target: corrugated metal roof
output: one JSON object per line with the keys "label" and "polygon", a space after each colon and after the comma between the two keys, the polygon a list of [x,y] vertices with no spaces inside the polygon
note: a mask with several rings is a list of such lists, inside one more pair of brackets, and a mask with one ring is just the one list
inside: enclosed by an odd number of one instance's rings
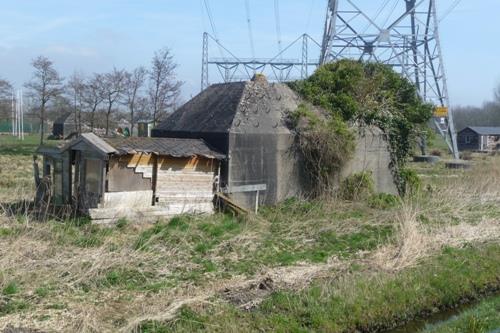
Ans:
{"label": "corrugated metal roof", "polygon": [[465,128],[467,129],[468,128],[480,135],[500,135],[500,127],[485,127],[474,126],[470,127]]}
{"label": "corrugated metal roof", "polygon": [[121,155],[138,153],[142,152],[175,157],[187,157],[200,156],[213,159],[222,159],[226,156],[211,148],[201,139],[188,139],[166,138],[140,138],[136,137],[124,138],[118,137],[116,138],[101,138],[104,142],[116,150],[116,154]]}

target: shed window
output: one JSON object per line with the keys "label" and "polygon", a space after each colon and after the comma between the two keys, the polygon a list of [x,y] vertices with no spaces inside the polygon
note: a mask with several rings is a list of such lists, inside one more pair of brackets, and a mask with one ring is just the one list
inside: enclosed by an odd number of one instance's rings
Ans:
{"label": "shed window", "polygon": [[467,135],[466,137],[465,135],[465,142],[466,144],[470,144],[472,141],[472,136]]}

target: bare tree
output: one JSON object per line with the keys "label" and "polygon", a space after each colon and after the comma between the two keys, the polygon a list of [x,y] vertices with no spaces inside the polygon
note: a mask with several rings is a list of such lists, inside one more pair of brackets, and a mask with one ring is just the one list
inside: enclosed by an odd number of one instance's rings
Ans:
{"label": "bare tree", "polygon": [[69,79],[67,86],[68,93],[71,97],[73,104],[74,111],[75,117],[75,128],[79,136],[82,132],[82,119],[81,114],[83,103],[82,103],[85,86],[85,79],[83,74],[76,72],[75,71]]}
{"label": "bare tree", "polygon": [[10,102],[11,100],[13,87],[12,86],[8,81],[0,78],[0,113],[3,117],[7,117],[9,113],[10,109]]}
{"label": "bare tree", "polygon": [[144,67],[137,67],[132,73],[126,72],[125,77],[124,102],[128,109],[130,114],[130,122],[131,126],[130,130],[130,134],[133,135],[135,122],[136,121],[135,114],[137,107],[138,101],[140,97],[140,90],[144,84],[146,78],[147,72]]}
{"label": "bare tree", "polygon": [[44,56],[39,56],[31,63],[34,68],[34,71],[32,80],[26,83],[25,87],[30,90],[32,96],[38,103],[40,111],[40,144],[43,144],[44,136],[44,125],[46,108],[49,101],[58,95],[62,93],[62,82],[63,80],[53,66],[53,62]]}
{"label": "bare tree", "polygon": [[106,115],[106,136],[109,135],[109,123],[111,112],[113,111],[113,107],[119,100],[124,92],[125,88],[125,71],[114,68],[112,72],[104,74],[103,86],[104,88],[104,99],[107,104]]}
{"label": "bare tree", "polygon": [[152,62],[152,67],[149,74],[149,95],[152,112],[154,126],[156,126],[156,122],[170,109],[174,106],[176,101],[179,96],[182,83],[181,81],[177,81],[175,72],[177,65],[174,61],[169,49],[167,47],[155,52]]}
{"label": "bare tree", "polygon": [[495,88],[494,93],[495,102],[498,104],[500,104],[500,84]]}
{"label": "bare tree", "polygon": [[9,99],[10,96],[12,92],[12,86],[10,82],[1,78],[0,79],[0,99]]}
{"label": "bare tree", "polygon": [[103,86],[104,76],[101,74],[94,74],[88,81],[85,85],[84,88],[82,99],[86,109],[87,109],[90,114],[90,126],[92,131],[94,131],[95,125],[95,114],[99,106],[104,100],[104,84]]}

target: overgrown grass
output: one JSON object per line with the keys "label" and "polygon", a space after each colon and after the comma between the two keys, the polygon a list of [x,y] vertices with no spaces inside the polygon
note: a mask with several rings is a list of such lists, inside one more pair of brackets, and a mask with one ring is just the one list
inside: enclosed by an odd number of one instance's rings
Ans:
{"label": "overgrown grass", "polygon": [[421,315],[436,311],[436,307],[441,308],[451,307],[463,301],[476,299],[484,293],[499,288],[500,265],[500,245],[486,245],[481,248],[447,249],[439,256],[422,263],[418,266],[404,271],[397,275],[378,273],[367,275],[361,270],[339,278],[321,280],[301,293],[276,292],[255,311],[245,312],[229,306],[209,307],[202,311],[184,309],[174,322],[161,324],[148,322],[144,327],[144,332],[165,332],[222,331],[301,332],[309,331],[328,332],[336,332],[373,331],[392,327]]}
{"label": "overgrown grass", "polygon": [[[371,196],[355,201],[290,199],[275,207],[263,207],[257,216],[239,219],[229,215],[197,216],[186,215],[152,224],[142,224],[137,221],[121,220],[113,227],[91,225],[88,220],[48,221],[42,224],[26,216],[7,216],[0,210],[0,331],[5,323],[47,331],[116,332],[139,320],[145,321],[144,331],[157,332],[172,330],[226,330],[210,318],[228,319],[229,329],[241,315],[245,330],[274,327],[288,331],[299,330],[327,330],[312,324],[322,323],[320,306],[333,307],[336,293],[351,293],[351,303],[355,305],[356,291],[347,287],[358,282],[359,294],[381,290],[379,297],[400,297],[389,293],[381,283],[400,277],[410,278],[397,272],[377,273],[382,267],[373,268],[375,255],[387,247],[397,249],[401,244],[401,220],[406,210],[410,210],[412,221],[424,235],[437,235],[446,239],[438,239],[440,244],[447,243],[447,228],[453,227],[451,246],[462,248],[464,239],[471,243],[469,251],[495,233],[494,222],[500,219],[499,199],[500,177],[499,158],[480,159],[474,171],[450,171],[439,165],[428,167],[419,192],[404,200],[385,194]],[[220,297],[222,291],[255,280],[257,284],[268,275],[295,279],[298,285],[285,284],[255,312],[255,319],[227,303],[227,299]],[[9,175],[9,186],[0,187],[0,203],[19,199],[16,184],[26,192],[32,181],[31,158],[27,155],[0,155],[1,166],[19,165]],[[184,308],[175,320],[177,327],[158,320],[166,311],[180,302],[201,296],[205,297],[190,309]],[[293,298],[294,290],[303,289],[315,276],[316,269],[329,279],[316,279],[314,286]],[[420,304],[421,294],[410,294],[406,299],[407,308],[397,311],[411,311],[413,303]],[[462,286],[468,284],[467,280],[454,279],[450,272],[450,278],[443,276],[442,288],[449,282]],[[414,243],[431,248],[429,255],[442,248],[430,242],[420,244],[417,237]],[[206,302],[225,305],[221,308],[202,308]],[[282,310],[281,298],[295,307]],[[277,326],[266,326],[272,317]],[[271,317],[266,317],[263,309],[270,309]],[[422,175],[424,167],[419,165],[418,174]],[[420,288],[427,291],[427,284],[421,283]],[[313,274],[302,276],[302,269]],[[474,257],[466,262],[476,265]],[[393,257],[381,256],[390,261]]]}

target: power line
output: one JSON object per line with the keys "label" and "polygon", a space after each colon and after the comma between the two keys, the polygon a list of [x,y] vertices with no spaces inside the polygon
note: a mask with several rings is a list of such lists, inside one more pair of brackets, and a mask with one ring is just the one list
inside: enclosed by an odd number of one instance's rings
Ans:
{"label": "power line", "polygon": [[305,32],[306,34],[309,30],[310,25],[312,17],[312,14],[315,7],[316,0],[311,0],[311,5],[308,14],[307,20],[306,23]]}
{"label": "power line", "polygon": [[251,51],[252,58],[255,58],[255,51],[253,34],[252,27],[251,16],[249,0],[245,0],[245,5],[247,20],[248,30],[250,43]]}
{"label": "power line", "polygon": [[389,14],[386,19],[382,25],[382,27],[385,27],[389,21],[391,17],[395,11],[399,3],[399,2],[400,1],[396,0],[390,12],[389,13]]}
{"label": "power line", "polygon": [[278,46],[278,50],[281,54],[282,50],[282,46],[281,29],[280,17],[279,6],[279,0],[274,0],[274,7],[275,15],[276,29]]}
{"label": "power line", "polygon": [[[390,0],[385,0],[385,1],[378,10],[376,14],[373,19],[373,22],[375,22],[378,18],[382,12],[388,4]],[[363,34],[369,29],[372,24],[371,22],[369,23],[368,23],[366,27],[363,29],[362,34]]]}
{"label": "power line", "polygon": [[209,3],[209,0],[204,0],[204,3],[208,18],[211,26],[212,32],[217,40],[219,39],[218,36],[217,30],[215,24],[211,10]]}
{"label": "power line", "polygon": [[453,12],[459,4],[460,4],[461,0],[455,0],[449,8],[445,12],[441,17],[439,20],[439,22],[443,21],[449,14]]}

